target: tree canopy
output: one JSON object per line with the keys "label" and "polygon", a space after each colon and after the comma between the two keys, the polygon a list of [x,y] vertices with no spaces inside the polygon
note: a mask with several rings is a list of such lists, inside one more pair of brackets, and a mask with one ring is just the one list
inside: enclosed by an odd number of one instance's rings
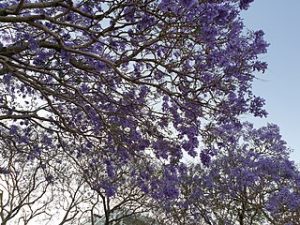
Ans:
{"label": "tree canopy", "polygon": [[[3,164],[0,171],[2,175],[18,173],[11,170],[19,164],[32,166],[49,184],[64,183],[68,168],[76,174],[79,183],[83,182],[90,191],[101,196],[107,224],[109,225],[110,199],[117,198],[124,188],[130,186],[153,207],[159,207],[151,201],[159,201],[163,209],[167,210],[186,194],[183,189],[189,168],[186,158],[190,158],[198,166],[200,174],[210,170],[206,176],[225,186],[224,179],[240,181],[230,170],[242,169],[250,151],[246,142],[254,142],[255,148],[265,149],[271,168],[289,154],[277,134],[252,131],[248,140],[246,136],[241,116],[251,114],[257,117],[264,117],[268,113],[263,109],[264,99],[252,93],[252,84],[256,71],[264,72],[268,64],[259,60],[259,55],[265,53],[268,44],[263,38],[263,31],[248,31],[244,27],[239,11],[247,9],[252,0],[59,0],[9,0],[0,2],[0,80],[0,145]],[[258,167],[266,163],[259,153],[258,162],[250,160],[245,168],[255,172],[248,183],[260,183],[260,173],[266,175],[265,168]],[[232,160],[234,164],[227,168],[222,160]],[[220,167],[221,176],[215,179],[213,172]],[[238,187],[228,185],[228,193]],[[187,207],[192,207],[193,203],[186,201]],[[244,148],[240,147],[241,141],[245,143]],[[198,182],[192,179],[193,186]],[[199,183],[199,188],[206,187]],[[274,202],[279,197],[273,196]]]}

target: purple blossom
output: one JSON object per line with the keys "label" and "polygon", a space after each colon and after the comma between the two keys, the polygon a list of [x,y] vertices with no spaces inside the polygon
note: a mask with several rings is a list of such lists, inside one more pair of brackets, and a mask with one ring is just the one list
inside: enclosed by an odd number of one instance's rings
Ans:
{"label": "purple blossom", "polygon": [[62,49],[60,53],[61,55],[62,60],[65,62],[69,62],[70,58],[70,53]]}
{"label": "purple blossom", "polygon": [[193,6],[196,2],[196,0],[180,0],[180,5],[181,3],[184,7],[189,8]]}
{"label": "purple blossom", "polygon": [[126,7],[124,10],[124,17],[127,21],[132,22],[134,21],[134,16],[135,10],[133,6],[128,6],[130,7]]}
{"label": "purple blossom", "polygon": [[104,187],[106,196],[109,197],[113,197],[116,193],[117,190],[115,189],[117,188],[110,184],[105,184],[103,185]]}
{"label": "purple blossom", "polygon": [[94,66],[95,65],[96,70],[101,71],[105,70],[106,67],[105,63],[101,62],[97,62],[99,61],[95,62]]}
{"label": "purple blossom", "polygon": [[250,112],[253,113],[254,116],[265,117],[267,116],[267,112],[263,109],[262,108],[265,104],[265,100],[260,97],[253,97],[255,98],[251,101],[250,106]]}
{"label": "purple blossom", "polygon": [[251,2],[255,1],[253,0],[240,0],[240,1],[239,5],[240,9],[247,10],[249,7]]}
{"label": "purple blossom", "polygon": [[10,134],[13,135],[18,135],[18,130],[19,130],[18,126],[14,125],[11,125],[9,131]]}
{"label": "purple blossom", "polygon": [[4,84],[9,85],[11,82],[13,77],[11,76],[13,75],[7,74],[3,76],[2,80]]}
{"label": "purple blossom", "polygon": [[46,145],[47,146],[51,146],[52,144],[52,140],[48,135],[44,135],[42,139],[42,143]]}
{"label": "purple blossom", "polygon": [[110,161],[106,161],[106,171],[109,178],[111,178],[115,177],[115,170],[113,166]]}
{"label": "purple blossom", "polygon": [[268,66],[266,62],[262,62],[258,61],[254,63],[253,66],[253,70],[256,71],[262,71],[264,73]]}
{"label": "purple blossom", "polygon": [[166,198],[174,199],[178,198],[179,194],[179,191],[174,184],[170,183],[166,183],[164,187],[163,188],[163,193]]}
{"label": "purple blossom", "polygon": [[207,167],[209,166],[211,161],[211,157],[207,152],[203,151],[200,153],[200,159],[203,165]]}

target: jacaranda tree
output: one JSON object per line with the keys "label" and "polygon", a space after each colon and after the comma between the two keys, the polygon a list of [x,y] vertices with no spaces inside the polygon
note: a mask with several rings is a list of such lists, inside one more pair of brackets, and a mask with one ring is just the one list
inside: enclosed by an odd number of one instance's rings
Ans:
{"label": "jacaranda tree", "polygon": [[[1,154],[0,159],[0,217],[1,225],[31,225],[42,224],[65,225],[93,225],[100,220],[107,224],[113,224],[122,220],[136,218],[143,214],[150,215],[149,213],[162,210],[151,197],[142,192],[136,184],[127,181],[129,176],[125,167],[118,170],[118,178],[114,181],[122,184],[115,196],[109,197],[99,190],[90,189],[89,180],[81,174],[77,164],[72,163],[67,156],[60,152],[54,157],[52,156],[47,158],[47,164],[40,159],[35,161],[21,160],[14,146],[5,146],[9,149],[1,149],[1,153],[5,151],[8,153],[5,157]],[[57,163],[57,157],[64,161],[61,163]],[[143,219],[149,218],[151,222],[151,217],[143,215]]]}
{"label": "jacaranda tree", "polygon": [[219,153],[216,157],[212,157],[212,162],[209,168],[203,169],[199,164],[191,165],[185,172],[186,176],[181,185],[182,191],[182,198],[171,208],[170,213],[174,219],[173,224],[194,224],[194,221],[201,221],[200,224],[207,225],[221,224],[224,225],[255,225],[268,224],[272,225],[295,224],[299,224],[300,220],[300,174],[298,169],[294,163],[289,158],[289,150],[282,139],[277,126],[270,123],[266,126],[255,130],[251,124],[247,123],[240,127],[238,134],[235,129],[233,134],[229,131],[224,137],[231,137],[235,135],[236,143],[219,142]]}
{"label": "jacaranda tree", "polygon": [[[251,87],[255,71],[265,71],[267,64],[258,60],[258,54],[265,53],[268,45],[263,38],[263,31],[246,31],[239,16],[240,10],[246,10],[253,0],[74,0],[9,0],[0,2],[0,76],[1,80],[0,93],[0,141],[2,158],[8,157],[12,148],[21,161],[41,164],[47,173],[45,177],[50,183],[61,177],[60,166],[65,160],[76,165],[77,171],[91,189],[108,198],[116,196],[125,179],[153,199],[163,200],[165,209],[182,194],[180,187],[186,166],[182,157],[190,157],[207,167],[211,164],[211,157],[218,154],[218,141],[230,130],[240,129],[240,115],[249,114],[260,117],[266,116],[263,99],[253,94]],[[234,135],[227,140],[227,144],[234,142]]]}

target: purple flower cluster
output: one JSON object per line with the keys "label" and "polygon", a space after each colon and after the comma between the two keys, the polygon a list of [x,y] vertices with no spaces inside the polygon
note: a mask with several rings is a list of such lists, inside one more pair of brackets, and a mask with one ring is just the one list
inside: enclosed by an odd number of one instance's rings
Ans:
{"label": "purple flower cluster", "polygon": [[[216,224],[226,220],[230,224],[236,224],[235,221],[241,221],[240,215],[243,214],[243,222],[247,224],[255,221],[259,224],[266,223],[272,221],[279,221],[279,224],[299,224],[300,191],[299,186],[300,172],[294,162],[289,159],[289,150],[284,142],[281,138],[278,127],[272,124],[255,130],[251,124],[245,123],[242,127],[239,132],[234,134],[239,138],[235,145],[225,143],[217,145],[219,149],[218,154],[208,159],[207,154],[201,153],[202,164],[206,165],[210,160],[209,167],[202,168],[201,164],[190,166],[190,171],[184,174],[184,180],[181,185],[184,196],[184,202],[180,201],[176,204],[181,204],[188,202],[190,213],[196,219],[197,213],[201,213],[201,218],[205,220],[208,224]],[[187,185],[191,189],[188,191]],[[205,208],[205,212],[200,210]],[[223,213],[225,209],[226,214]]]}
{"label": "purple flower cluster", "polygon": [[240,0],[239,6],[240,8],[245,10],[249,8],[250,3],[254,1],[255,0]]}

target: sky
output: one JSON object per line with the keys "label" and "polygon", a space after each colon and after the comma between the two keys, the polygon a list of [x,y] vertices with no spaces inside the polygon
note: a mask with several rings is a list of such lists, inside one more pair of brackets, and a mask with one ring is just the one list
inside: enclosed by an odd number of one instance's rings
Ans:
{"label": "sky", "polygon": [[257,126],[262,126],[269,122],[277,124],[280,128],[283,138],[292,150],[291,159],[300,164],[300,12],[300,0],[255,0],[249,9],[241,14],[247,29],[256,30],[262,29],[265,33],[265,38],[270,44],[267,54],[263,55],[262,59],[268,63],[268,69],[263,75],[259,75],[253,86],[254,93],[265,98],[266,102],[265,108],[269,114],[267,119],[255,119],[253,123]]}

